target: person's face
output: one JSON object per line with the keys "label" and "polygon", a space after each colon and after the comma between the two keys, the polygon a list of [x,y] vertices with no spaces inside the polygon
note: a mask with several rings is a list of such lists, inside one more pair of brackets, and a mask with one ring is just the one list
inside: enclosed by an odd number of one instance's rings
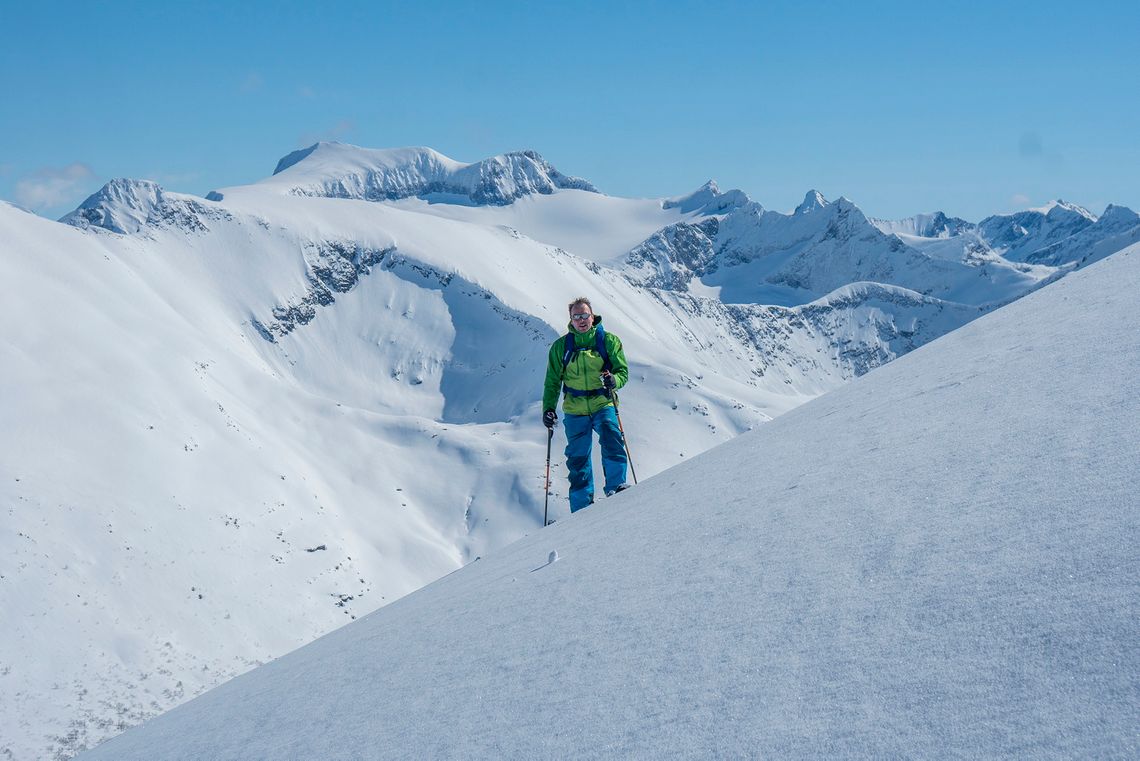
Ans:
{"label": "person's face", "polygon": [[591,309],[588,305],[582,304],[577,304],[571,310],[570,316],[574,329],[578,332],[586,332],[593,326],[593,314]]}

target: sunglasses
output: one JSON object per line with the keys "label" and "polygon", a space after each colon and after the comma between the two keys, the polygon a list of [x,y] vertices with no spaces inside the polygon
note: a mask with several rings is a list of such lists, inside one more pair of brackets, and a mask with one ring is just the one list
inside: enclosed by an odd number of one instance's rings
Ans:
{"label": "sunglasses", "polygon": [[575,321],[586,319],[592,317],[592,315],[588,313],[580,313],[576,314],[572,314],[571,319]]}

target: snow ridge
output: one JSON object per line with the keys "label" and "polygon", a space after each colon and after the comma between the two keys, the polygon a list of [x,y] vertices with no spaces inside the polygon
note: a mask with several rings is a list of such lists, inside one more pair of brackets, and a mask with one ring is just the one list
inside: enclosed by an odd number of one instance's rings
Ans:
{"label": "snow ridge", "polygon": [[1008,215],[995,215],[982,220],[978,226],[978,230],[992,248],[1008,260],[1016,262],[1025,261],[1036,251],[1064,240],[1094,225],[1096,218],[1086,210],[1076,205],[1058,201],[1042,209],[1030,210]]}
{"label": "snow ridge", "polygon": [[701,187],[687,195],[665,200],[662,204],[663,209],[678,209],[685,213],[697,213],[706,215],[719,214],[727,212],[750,203],[750,199],[743,191],[735,189],[722,193],[714,180],[710,180]]}
{"label": "snow ridge", "polygon": [[796,208],[792,214],[799,215],[807,214],[826,207],[828,203],[822,194],[815,190],[809,190],[804,199]]}
{"label": "snow ridge", "polygon": [[871,219],[872,224],[885,233],[890,234],[900,233],[929,238],[947,238],[956,236],[977,227],[973,224],[957,217],[948,217],[944,212],[939,211],[929,214],[920,214],[901,220],[891,221],[879,219]]}
{"label": "snow ridge", "polygon": [[1029,253],[1025,258],[1026,262],[1052,266],[1062,266],[1075,263],[1081,266],[1086,266],[1130,245],[1140,239],[1140,215],[1126,207],[1109,205],[1095,223],[1084,228],[1070,236]]}
{"label": "snow ridge", "polygon": [[[1010,263],[991,253],[981,240],[941,237],[958,248],[949,254],[926,251],[915,237],[885,232],[845,197],[829,204],[817,191],[810,191],[796,211],[789,215],[765,210],[754,202],[734,208],[727,214],[702,221],[682,222],[664,229],[631,251],[622,265],[625,276],[638,285],[688,292],[696,284],[719,288],[719,298],[732,303],[775,303],[787,306],[807,303],[854,282],[879,282],[965,304],[1002,303],[1027,291],[1052,271]],[[921,225],[925,232],[961,229],[944,216],[933,215]]]}
{"label": "snow ridge", "polygon": [[[507,205],[524,196],[569,189],[598,192],[587,180],[562,174],[535,152],[529,150],[504,154],[471,164],[462,164],[426,147],[383,150],[371,150],[345,144],[323,142],[281,158],[274,175],[262,183],[295,195],[379,201],[425,196],[434,197],[457,196],[452,200],[481,205]],[[213,192],[209,198],[221,201],[225,193]]]}
{"label": "snow ridge", "polygon": [[307,324],[316,317],[318,307],[332,306],[336,300],[335,295],[350,292],[363,276],[370,274],[373,267],[382,264],[386,258],[395,251],[394,247],[380,249],[364,248],[353,242],[324,241],[317,243],[307,243],[304,248],[304,255],[310,287],[304,294],[289,301],[272,307],[272,320],[251,316],[251,324],[264,339],[273,343],[290,333],[299,326]]}
{"label": "snow ridge", "polygon": [[115,179],[87,198],[77,209],[62,217],[59,221],[82,229],[103,230],[126,235],[137,234],[150,227],[175,229],[190,233],[200,233],[208,230],[208,220],[225,220],[231,218],[227,211],[207,204],[192,196],[165,192],[157,183],[147,180]]}
{"label": "snow ridge", "polygon": [[99,228],[122,234],[138,232],[147,222],[154,210],[164,203],[163,189],[153,181],[120,178],[111,181],[98,191],[90,196],[75,210],[64,216],[60,221],[80,227]]}
{"label": "snow ridge", "polygon": [[687,292],[692,281],[701,277],[715,267],[715,241],[720,225],[718,217],[712,217],[696,223],[683,222],[666,227],[632,250],[625,258],[624,276],[632,282],[639,285],[683,292]]}

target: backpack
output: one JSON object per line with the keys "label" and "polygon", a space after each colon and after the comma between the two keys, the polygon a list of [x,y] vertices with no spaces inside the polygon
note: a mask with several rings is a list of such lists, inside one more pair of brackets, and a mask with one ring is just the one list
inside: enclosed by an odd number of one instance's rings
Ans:
{"label": "backpack", "polygon": [[[605,343],[606,334],[600,323],[595,326],[595,349],[602,358],[604,372],[611,372],[612,366]],[[571,332],[564,337],[563,372],[577,353],[590,347],[580,347],[576,344],[575,335]],[[570,388],[563,383],[563,392],[574,397],[606,395],[605,389],[582,390]]]}
{"label": "backpack", "polygon": [[[602,358],[604,371],[608,372],[612,370],[612,366],[605,342],[606,333],[600,323],[595,326],[595,349]],[[577,346],[574,334],[570,332],[564,338],[563,370],[564,371],[576,354],[587,347],[581,347]]]}

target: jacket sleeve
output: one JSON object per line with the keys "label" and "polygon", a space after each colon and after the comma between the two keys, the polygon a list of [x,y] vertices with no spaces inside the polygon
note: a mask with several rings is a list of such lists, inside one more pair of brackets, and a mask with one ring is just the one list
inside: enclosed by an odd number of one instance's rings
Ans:
{"label": "jacket sleeve", "polygon": [[564,337],[560,337],[552,344],[548,353],[548,361],[543,392],[543,411],[557,409],[557,405],[561,392],[564,371],[562,363]]}
{"label": "jacket sleeve", "polygon": [[615,377],[616,383],[616,388],[620,389],[627,383],[629,373],[628,366],[621,340],[614,334],[606,333],[607,350],[610,360],[612,373]]}

